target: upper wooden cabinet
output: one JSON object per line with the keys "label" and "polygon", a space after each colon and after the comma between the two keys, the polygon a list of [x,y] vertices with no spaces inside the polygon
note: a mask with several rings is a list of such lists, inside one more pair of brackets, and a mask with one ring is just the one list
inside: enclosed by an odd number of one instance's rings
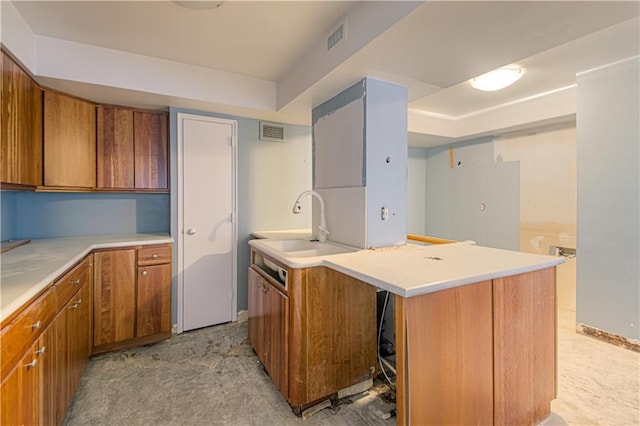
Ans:
{"label": "upper wooden cabinet", "polygon": [[96,111],[95,105],[84,100],[53,91],[45,90],[44,99],[44,185],[50,187],[94,188],[96,184]]}
{"label": "upper wooden cabinet", "polygon": [[97,189],[145,190],[166,190],[168,186],[167,171],[168,167],[167,124],[167,113],[139,111],[118,107],[108,106],[97,106]]}
{"label": "upper wooden cabinet", "polygon": [[105,106],[97,106],[97,187],[107,189],[129,189],[134,187],[134,177],[133,172],[134,168],[133,119],[133,111],[125,109]]}
{"label": "upper wooden cabinet", "polygon": [[0,66],[2,71],[1,100],[1,133],[0,137],[1,153],[0,181],[5,184],[36,186],[42,185],[43,179],[42,163],[43,159],[42,124],[42,92],[38,84],[3,51]]}
{"label": "upper wooden cabinet", "polygon": [[167,189],[168,185],[167,170],[168,170],[167,123],[167,113],[154,113],[134,111],[134,139],[135,161],[135,189]]}

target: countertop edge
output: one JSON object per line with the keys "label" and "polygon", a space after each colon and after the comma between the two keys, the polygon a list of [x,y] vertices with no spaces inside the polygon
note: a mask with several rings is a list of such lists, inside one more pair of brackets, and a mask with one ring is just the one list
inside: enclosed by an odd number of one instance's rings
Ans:
{"label": "countertop edge", "polygon": [[[292,268],[304,268],[320,266],[324,266],[367,283],[381,289],[405,298],[422,295],[460,286],[472,284],[478,282],[540,270],[556,266],[565,262],[565,258],[559,257],[545,256],[549,260],[521,266],[490,271],[475,275],[447,280],[431,282],[408,288],[399,287],[389,282],[381,280],[373,276],[333,262],[332,258],[339,256],[347,256],[352,253],[339,254],[317,257],[305,258],[299,261],[282,256],[279,252],[263,244],[258,240],[252,240],[248,243],[254,248]],[[525,256],[530,253],[521,253]]]}
{"label": "countertop edge", "polygon": [[56,279],[60,277],[77,263],[94,250],[109,248],[163,244],[173,243],[174,239],[170,236],[163,237],[159,235],[156,239],[150,234],[140,234],[147,235],[152,239],[137,240],[133,238],[126,238],[121,241],[100,243],[88,243],[88,246],[82,249],[61,266],[37,282],[33,284],[23,293],[0,311],[0,324],[15,313],[21,307],[40,294],[48,287],[54,284]]}

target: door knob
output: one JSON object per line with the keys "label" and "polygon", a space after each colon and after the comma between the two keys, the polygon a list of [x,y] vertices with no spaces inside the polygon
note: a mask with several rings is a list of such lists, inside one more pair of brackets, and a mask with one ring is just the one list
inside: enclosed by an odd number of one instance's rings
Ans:
{"label": "door knob", "polygon": [[187,230],[187,234],[190,235],[195,235],[196,231],[195,228],[191,228]]}

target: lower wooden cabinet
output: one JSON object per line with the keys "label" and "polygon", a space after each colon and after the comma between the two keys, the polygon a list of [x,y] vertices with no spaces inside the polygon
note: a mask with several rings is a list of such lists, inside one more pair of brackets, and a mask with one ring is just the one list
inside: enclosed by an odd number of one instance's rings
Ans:
{"label": "lower wooden cabinet", "polygon": [[288,398],[288,343],[287,339],[289,319],[289,298],[275,286],[253,269],[249,268],[249,338],[259,359],[279,390],[284,396]]}
{"label": "lower wooden cabinet", "polygon": [[[287,271],[285,284],[281,283],[263,267],[263,254],[252,251],[252,266],[249,270],[249,339],[257,355],[276,386],[294,409],[299,412],[308,406],[334,395],[344,389],[373,377],[376,371],[376,292],[375,287],[325,267],[290,269],[280,266]],[[279,264],[273,259],[269,259],[271,264]]]}
{"label": "lower wooden cabinet", "polygon": [[42,360],[38,352],[41,345],[41,339],[38,339],[28,350],[12,372],[5,380],[0,388],[1,400],[1,419],[3,425],[23,424],[28,425],[41,424],[42,415],[42,394],[41,390],[42,382],[41,378],[42,374]]}
{"label": "lower wooden cabinet", "polygon": [[136,289],[136,249],[114,250],[94,253],[95,258],[94,279],[94,347],[98,348],[104,346],[133,339],[135,335]]}
{"label": "lower wooden cabinet", "polygon": [[155,342],[169,338],[172,332],[171,313],[171,244],[134,247],[94,252],[96,265],[95,269],[93,313],[94,317],[93,346],[92,354]]}
{"label": "lower wooden cabinet", "polygon": [[2,329],[3,335],[10,335],[13,327],[21,324],[24,317],[31,318],[31,311],[46,312],[51,295],[56,302],[54,309],[55,317],[45,322],[37,318],[31,321],[35,332],[43,331],[29,338],[31,343],[18,362],[11,366],[1,385],[0,419],[2,425],[33,425],[38,424],[57,425],[62,423],[67,408],[72,399],[90,354],[91,348],[92,262],[93,256],[89,255],[27,308],[13,321]]}
{"label": "lower wooden cabinet", "polygon": [[68,390],[69,400],[71,400],[75,392],[92,350],[91,303],[91,285],[87,282],[67,304],[65,308],[67,312],[67,344],[68,358],[67,362],[68,370],[67,376],[68,382]]}
{"label": "lower wooden cabinet", "polygon": [[171,334],[171,244],[135,247],[95,252],[87,256],[14,316],[9,318],[2,324],[0,354],[0,425],[61,425],[68,407],[73,398],[91,353],[150,343],[168,338]]}
{"label": "lower wooden cabinet", "polygon": [[538,424],[550,415],[550,402],[555,398],[556,376],[556,338],[555,267],[461,286],[406,298],[395,296],[396,367],[398,372],[396,386],[398,424],[472,424],[525,425]]}

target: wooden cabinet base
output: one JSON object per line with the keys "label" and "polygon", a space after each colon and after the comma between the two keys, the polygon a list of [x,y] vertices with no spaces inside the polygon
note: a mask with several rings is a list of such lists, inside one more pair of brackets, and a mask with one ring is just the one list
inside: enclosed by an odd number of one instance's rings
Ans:
{"label": "wooden cabinet base", "polygon": [[117,342],[105,345],[99,346],[93,348],[92,355],[113,351],[131,348],[132,347],[147,345],[159,342],[168,339],[172,337],[172,331],[168,332],[162,333],[159,334],[132,339],[125,341]]}
{"label": "wooden cabinet base", "polygon": [[414,424],[509,424],[530,425],[537,424],[549,416],[551,400],[555,398],[556,376],[556,335],[555,268],[541,270],[458,287],[408,298],[396,297],[395,319],[397,383],[397,421],[399,425]]}
{"label": "wooden cabinet base", "polygon": [[268,257],[261,253],[252,252],[252,265],[249,271],[249,339],[260,360],[277,387],[296,413],[300,414],[306,409],[334,396],[339,392],[370,379],[376,374],[376,288],[361,281],[325,267],[289,269],[270,258],[271,262],[287,270],[286,283],[279,282],[260,267],[262,261],[256,262],[256,257],[262,259]]}

